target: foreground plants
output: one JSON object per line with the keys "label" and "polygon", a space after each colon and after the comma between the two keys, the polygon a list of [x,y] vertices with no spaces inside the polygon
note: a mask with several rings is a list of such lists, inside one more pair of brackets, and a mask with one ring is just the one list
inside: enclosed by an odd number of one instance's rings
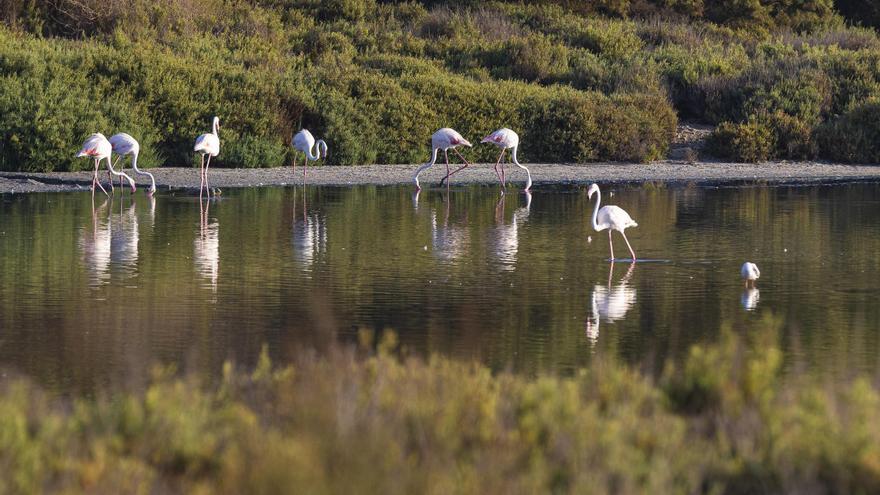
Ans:
{"label": "foreground plants", "polygon": [[877,388],[861,378],[832,388],[809,378],[780,374],[781,359],[772,322],[766,332],[744,338],[726,330],[718,344],[693,348],[681,367],[669,366],[660,380],[652,380],[607,357],[572,377],[494,375],[484,367],[438,357],[401,359],[388,352],[388,338],[377,353],[348,349],[304,355],[289,367],[273,367],[265,353],[251,373],[225,365],[222,378],[213,386],[165,371],[157,373],[145,391],[113,394],[107,398],[68,400],[52,397],[24,379],[6,380],[0,394],[0,493],[33,493],[43,491],[127,493],[179,492],[196,493],[287,493],[301,489],[314,493],[533,493],[538,492],[693,493],[818,492],[871,493],[880,489],[880,428],[876,421],[880,398]]}

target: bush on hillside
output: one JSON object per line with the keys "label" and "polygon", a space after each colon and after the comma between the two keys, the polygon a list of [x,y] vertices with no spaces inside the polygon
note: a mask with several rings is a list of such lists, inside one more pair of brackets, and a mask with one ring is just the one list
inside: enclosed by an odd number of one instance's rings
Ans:
{"label": "bush on hillside", "polygon": [[766,161],[774,156],[776,145],[772,129],[766,124],[755,118],[751,118],[747,122],[741,123],[725,122],[719,125],[710,135],[706,143],[706,151],[713,156],[738,162],[759,162]]}
{"label": "bush on hillside", "polygon": [[875,100],[856,106],[850,111],[820,126],[817,131],[820,153],[823,158],[836,161],[855,163],[880,163],[880,104]]}

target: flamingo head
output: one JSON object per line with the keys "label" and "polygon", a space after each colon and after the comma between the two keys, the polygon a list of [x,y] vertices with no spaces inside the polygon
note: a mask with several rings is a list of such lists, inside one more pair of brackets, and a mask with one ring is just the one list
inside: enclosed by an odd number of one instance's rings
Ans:
{"label": "flamingo head", "polygon": [[156,191],[156,187],[155,184],[152,184],[148,191],[148,195],[150,196],[154,195]]}
{"label": "flamingo head", "polygon": [[599,186],[594,183],[589,187],[588,192],[588,198],[590,198],[591,199],[594,193],[599,193]]}

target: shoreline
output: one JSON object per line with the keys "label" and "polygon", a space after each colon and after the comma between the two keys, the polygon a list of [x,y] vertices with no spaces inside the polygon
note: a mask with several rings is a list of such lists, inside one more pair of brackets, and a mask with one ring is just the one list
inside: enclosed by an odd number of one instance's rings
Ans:
{"label": "shoreline", "polygon": [[[771,162],[756,164],[705,162],[658,161],[646,164],[624,163],[556,164],[528,164],[534,182],[533,190],[548,185],[603,183],[632,183],[653,182],[716,185],[755,182],[779,184],[805,184],[829,182],[880,181],[880,166],[838,164],[815,162]],[[418,165],[366,165],[362,166],[310,166],[306,184],[329,186],[383,185],[412,184],[412,174]],[[90,190],[92,171],[39,173],[21,172],[0,172],[0,193],[65,192]],[[289,186],[302,184],[301,166],[294,177],[290,166],[260,169],[226,168],[210,169],[210,187],[231,188]],[[199,189],[199,175],[195,168],[168,167],[148,170],[156,176],[157,191]],[[452,185],[497,183],[492,164],[473,164],[454,177]],[[436,187],[445,171],[444,165],[436,165],[422,173],[420,180],[423,188]],[[513,184],[524,184],[525,173],[513,165],[507,167],[507,176]],[[136,180],[139,189],[149,187],[149,178],[137,175]],[[106,184],[106,172],[102,170],[100,176]]]}

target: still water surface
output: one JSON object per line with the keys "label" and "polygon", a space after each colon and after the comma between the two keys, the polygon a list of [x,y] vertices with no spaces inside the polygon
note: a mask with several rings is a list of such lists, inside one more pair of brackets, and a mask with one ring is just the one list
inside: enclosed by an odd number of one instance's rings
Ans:
{"label": "still water surface", "polygon": [[[823,373],[878,372],[880,347],[880,185],[863,183],[804,187],[607,187],[602,199],[625,208],[640,224],[627,233],[642,263],[609,262],[607,235],[590,230],[591,204],[583,188],[537,190],[530,199],[514,191],[502,196],[496,186],[425,190],[416,198],[409,187],[306,188],[231,190],[210,203],[186,196],[91,198],[90,194],[0,195],[0,368],[29,375],[54,390],[87,390],[144,378],[155,363],[173,363],[185,370],[214,373],[226,359],[252,364],[264,343],[281,362],[304,349],[357,340],[359,329],[395,329],[404,348],[416,353],[437,353],[482,361],[492,368],[528,372],[570,373],[603,353],[657,371],[667,358],[680,359],[692,344],[717,340],[723,327],[746,333],[766,328],[769,315],[779,321],[787,366]],[[755,261],[763,272],[756,291],[744,290],[738,269],[745,260]],[[616,255],[624,258],[627,247],[615,233]]]}

